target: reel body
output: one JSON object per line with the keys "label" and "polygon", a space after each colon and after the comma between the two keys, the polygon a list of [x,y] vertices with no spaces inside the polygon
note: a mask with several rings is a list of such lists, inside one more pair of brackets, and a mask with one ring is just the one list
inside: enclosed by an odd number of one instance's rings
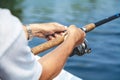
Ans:
{"label": "reel body", "polygon": [[91,49],[88,44],[88,42],[85,38],[85,41],[80,45],[75,48],[74,49],[71,55],[70,56],[70,57],[74,55],[82,56],[83,55],[87,53],[90,53],[91,51]]}

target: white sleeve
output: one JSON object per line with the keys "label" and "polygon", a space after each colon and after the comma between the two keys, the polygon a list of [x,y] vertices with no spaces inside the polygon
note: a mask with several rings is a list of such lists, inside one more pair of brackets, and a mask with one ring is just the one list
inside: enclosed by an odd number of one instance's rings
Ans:
{"label": "white sleeve", "polygon": [[11,14],[8,10],[2,9],[0,9],[0,80],[38,80],[42,72],[42,68],[41,64],[38,63],[34,56],[31,52],[30,47],[29,49],[28,44],[24,33],[22,29],[22,25],[19,20],[15,17],[11,15]]}

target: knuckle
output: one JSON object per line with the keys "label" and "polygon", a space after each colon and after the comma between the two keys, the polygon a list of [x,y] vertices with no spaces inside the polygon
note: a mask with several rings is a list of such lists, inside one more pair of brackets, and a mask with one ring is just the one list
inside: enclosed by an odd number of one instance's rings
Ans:
{"label": "knuckle", "polygon": [[70,25],[70,27],[75,28],[77,26],[73,25]]}
{"label": "knuckle", "polygon": [[52,24],[57,25],[60,23],[54,22],[52,22]]}

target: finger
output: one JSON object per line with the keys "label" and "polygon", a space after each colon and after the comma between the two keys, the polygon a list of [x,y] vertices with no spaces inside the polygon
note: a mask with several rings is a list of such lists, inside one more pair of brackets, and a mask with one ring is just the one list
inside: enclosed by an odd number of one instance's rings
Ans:
{"label": "finger", "polygon": [[78,28],[81,32],[83,32],[82,36],[83,35],[85,38],[86,34],[82,29]]}
{"label": "finger", "polygon": [[65,32],[60,32],[60,34],[59,35],[63,36]]}
{"label": "finger", "polygon": [[56,33],[53,35],[51,35],[46,38],[47,40],[51,40],[57,38],[57,37],[62,35]]}
{"label": "finger", "polygon": [[48,41],[52,39],[54,37],[51,35],[46,35],[45,37]]}
{"label": "finger", "polygon": [[52,36],[49,36],[48,39],[51,40],[56,38]]}
{"label": "finger", "polygon": [[[56,26],[56,31],[60,32],[63,31],[67,30],[67,29],[64,25],[57,23],[52,24],[55,26]],[[58,26],[59,26],[59,27],[58,28]]]}
{"label": "finger", "polygon": [[54,35],[55,37],[56,38],[63,35],[55,33]]}
{"label": "finger", "polygon": [[55,25],[60,26],[64,26],[64,25],[54,22],[52,23]]}
{"label": "finger", "polygon": [[78,28],[74,25],[70,25],[69,28]]}

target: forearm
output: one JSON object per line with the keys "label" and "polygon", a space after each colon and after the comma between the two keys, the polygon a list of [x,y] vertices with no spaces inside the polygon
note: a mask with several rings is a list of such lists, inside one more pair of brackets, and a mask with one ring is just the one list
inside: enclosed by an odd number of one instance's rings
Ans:
{"label": "forearm", "polygon": [[74,47],[74,43],[71,43],[73,42],[69,39],[67,40],[66,40],[59,46],[54,50],[48,54],[44,56],[39,60],[40,64],[42,64],[43,68],[43,70],[42,74],[40,78],[40,80],[50,80],[56,76],[57,76],[59,72],[60,72],[64,65],[68,57],[71,53]]}
{"label": "forearm", "polygon": [[23,30],[25,34],[26,38],[27,40],[28,38],[28,36],[27,29],[24,25],[23,28]]}

